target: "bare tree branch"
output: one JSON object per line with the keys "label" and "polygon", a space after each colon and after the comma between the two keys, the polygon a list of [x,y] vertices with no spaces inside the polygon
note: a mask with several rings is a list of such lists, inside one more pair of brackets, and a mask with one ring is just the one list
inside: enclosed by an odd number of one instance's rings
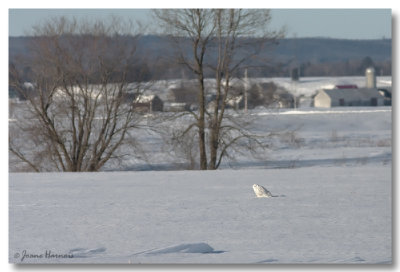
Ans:
{"label": "bare tree branch", "polygon": [[[230,122],[228,127],[226,114],[227,104],[231,89],[230,81],[234,74],[245,65],[248,60],[259,54],[265,44],[275,41],[283,35],[282,31],[272,32],[268,31],[268,26],[271,18],[269,10],[257,9],[191,9],[187,10],[155,10],[154,12],[164,31],[174,38],[178,49],[178,62],[184,65],[196,75],[199,83],[198,94],[198,101],[199,111],[197,120],[198,139],[200,162],[200,170],[217,169],[228,150],[234,147],[241,139],[249,139],[248,151],[252,151],[251,143],[257,142],[253,135],[242,130],[244,125],[237,122]],[[206,68],[214,71],[216,81],[215,90],[215,96],[208,110],[205,99],[204,77]],[[192,54],[188,54],[179,43],[186,36],[190,42]],[[237,50],[244,46],[247,50]],[[192,124],[184,132],[192,129]],[[233,130],[239,133],[235,137]],[[206,140],[206,131],[208,135]],[[180,136],[184,137],[185,133]]]}
{"label": "bare tree branch", "polygon": [[115,153],[118,148],[125,143],[125,137],[129,130],[133,129],[138,116],[133,112],[132,101],[125,100],[129,89],[127,76],[135,60],[136,48],[135,44],[140,37],[135,31],[133,23],[124,21],[114,17],[108,23],[104,21],[84,21],[70,20],[62,17],[50,20],[34,27],[31,48],[31,65],[33,90],[26,91],[16,70],[9,83],[27,100],[26,106],[33,112],[31,116],[37,128],[37,135],[28,135],[33,138],[38,137],[44,140],[48,144],[38,147],[37,154],[47,152],[49,160],[48,165],[39,165],[24,158],[20,152],[10,148],[11,152],[26,163],[30,164],[35,171],[48,169],[49,164],[53,164],[55,170],[70,171],[98,171],[111,159],[116,157]]}

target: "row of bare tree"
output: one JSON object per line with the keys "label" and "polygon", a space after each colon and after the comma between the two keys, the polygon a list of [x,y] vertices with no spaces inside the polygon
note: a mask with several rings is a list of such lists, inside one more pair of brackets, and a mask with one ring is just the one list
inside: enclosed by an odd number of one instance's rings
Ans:
{"label": "row of bare tree", "polygon": [[[34,38],[31,47],[29,61],[31,68],[32,90],[28,90],[22,79],[18,69],[10,68],[10,86],[20,94],[26,101],[19,119],[10,123],[10,138],[9,145],[10,155],[25,163],[34,171],[98,171],[112,158],[116,158],[125,145],[133,142],[130,131],[139,127],[140,116],[134,112],[132,103],[126,103],[125,97],[132,88],[128,76],[137,57],[135,43],[124,43],[124,38],[128,35],[140,39],[140,31],[135,24],[114,18],[110,21],[80,22],[61,17],[36,26],[33,31]],[[226,114],[226,103],[230,89],[230,81],[236,71],[246,65],[246,61],[257,56],[267,43],[274,42],[282,36],[282,32],[271,32],[267,31],[271,18],[268,10],[214,9],[176,9],[174,10],[155,10],[154,14],[165,34],[171,37],[177,63],[185,66],[197,77],[198,110],[186,112],[193,117],[194,122],[189,124],[182,130],[173,133],[173,138],[180,143],[189,136],[192,144],[197,146],[199,170],[217,169],[224,157],[229,156],[229,151],[239,145],[254,151],[255,146],[263,146],[259,138],[248,131],[245,123]],[[211,108],[206,108],[205,71],[210,69],[214,72],[216,83],[215,102]],[[186,50],[181,43],[182,37],[189,38],[191,50]],[[239,47],[247,47],[247,54],[237,54]],[[217,57],[209,58],[210,52],[216,53]],[[136,84],[137,90],[142,89]],[[27,135],[23,140],[21,135]]]}

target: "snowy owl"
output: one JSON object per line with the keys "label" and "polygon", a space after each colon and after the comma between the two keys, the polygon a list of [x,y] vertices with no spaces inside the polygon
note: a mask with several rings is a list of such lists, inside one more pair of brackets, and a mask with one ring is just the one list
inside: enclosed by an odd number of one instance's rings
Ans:
{"label": "snowy owl", "polygon": [[273,197],[273,196],[267,189],[260,185],[256,184],[254,184],[253,187],[253,189],[257,197]]}

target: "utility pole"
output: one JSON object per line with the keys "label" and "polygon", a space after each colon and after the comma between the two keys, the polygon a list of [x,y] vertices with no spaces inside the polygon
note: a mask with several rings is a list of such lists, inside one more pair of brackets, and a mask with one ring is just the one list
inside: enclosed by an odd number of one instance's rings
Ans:
{"label": "utility pole", "polygon": [[244,112],[247,113],[248,111],[248,99],[247,95],[249,87],[248,72],[247,67],[245,70],[244,78],[245,76],[244,83]]}

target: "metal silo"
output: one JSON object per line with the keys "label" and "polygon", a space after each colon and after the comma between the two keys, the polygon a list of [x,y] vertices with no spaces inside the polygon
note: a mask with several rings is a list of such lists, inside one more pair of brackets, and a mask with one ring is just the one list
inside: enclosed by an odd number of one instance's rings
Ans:
{"label": "metal silo", "polygon": [[366,87],[369,88],[376,88],[376,80],[375,69],[372,67],[368,67],[370,68],[367,68],[365,73],[366,75]]}
{"label": "metal silo", "polygon": [[292,68],[291,71],[291,80],[294,81],[299,81],[299,68],[295,67],[297,68]]}

